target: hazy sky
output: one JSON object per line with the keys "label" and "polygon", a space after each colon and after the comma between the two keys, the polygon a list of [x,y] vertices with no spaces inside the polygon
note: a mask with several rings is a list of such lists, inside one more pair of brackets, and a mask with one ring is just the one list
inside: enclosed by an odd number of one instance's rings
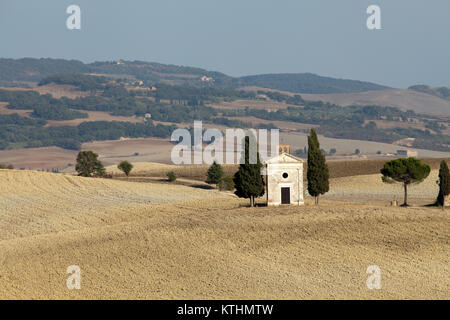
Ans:
{"label": "hazy sky", "polygon": [[[199,67],[223,72],[235,76],[266,73],[309,72],[327,76],[371,81],[396,87],[407,87],[411,85],[424,83],[436,86],[450,86],[450,0],[237,0],[38,0],[0,0],[0,57],[14,58],[27,57],[46,57],[78,59],[87,62],[118,59],[150,61]],[[81,7],[82,21],[81,30],[67,30],[66,25],[66,8],[74,3]],[[368,30],[366,26],[366,8],[373,3],[381,7],[382,30]]]}

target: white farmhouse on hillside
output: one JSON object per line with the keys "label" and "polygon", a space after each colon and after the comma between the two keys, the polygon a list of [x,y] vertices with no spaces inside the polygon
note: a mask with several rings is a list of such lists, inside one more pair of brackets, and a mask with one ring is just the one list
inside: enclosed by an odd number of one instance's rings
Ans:
{"label": "white farmhouse on hillside", "polygon": [[418,157],[418,153],[417,151],[407,150],[397,150],[397,154],[398,156],[411,157]]}
{"label": "white farmhouse on hillside", "polygon": [[202,76],[201,79],[202,82],[213,82],[214,80],[212,77]]}

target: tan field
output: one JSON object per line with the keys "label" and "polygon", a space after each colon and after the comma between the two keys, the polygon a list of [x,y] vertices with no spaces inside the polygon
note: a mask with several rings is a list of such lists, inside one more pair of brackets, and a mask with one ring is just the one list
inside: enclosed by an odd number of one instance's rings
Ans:
{"label": "tan field", "polygon": [[[420,158],[429,157],[450,157],[450,152],[444,152],[419,149],[402,147],[397,145],[377,142],[358,140],[341,139],[331,138],[319,135],[320,145],[324,150],[328,151],[332,148],[336,149],[338,154],[344,153],[348,153],[352,154],[358,148],[361,152],[362,156],[375,155],[377,151],[382,151],[382,153],[388,153],[395,154],[400,149],[406,149],[414,151],[417,151]],[[308,134],[300,132],[280,132],[280,144],[288,144],[291,146],[291,150],[302,149],[307,145],[307,138]],[[364,156],[359,159],[364,160]]]}
{"label": "tan field", "polygon": [[273,120],[275,121],[261,119],[251,116],[245,117],[225,117],[233,120],[238,120],[251,123],[254,128],[257,128],[257,125],[262,124],[272,124],[281,130],[288,131],[308,131],[312,128],[318,128],[320,125],[311,124],[307,124],[289,121],[281,121]]}
{"label": "tan field", "polygon": [[[374,188],[381,188],[389,194],[393,191],[392,187],[396,188],[396,185],[384,184],[379,184],[380,178],[379,173],[386,161],[384,158],[379,160],[329,161],[327,164],[329,168],[330,178],[333,178],[332,182],[336,182],[338,187],[343,182],[350,182],[354,179],[362,180],[363,179],[369,179],[368,183],[364,182],[361,186],[364,188],[364,192],[369,193]],[[131,178],[154,177],[164,177],[169,170],[175,172],[177,176],[193,180],[202,181],[206,179],[206,175],[209,165],[176,165],[148,162],[133,162],[133,169],[130,175]],[[435,182],[437,178],[437,173],[442,160],[449,161],[449,158],[431,158],[420,160],[429,165],[432,171],[428,178],[420,184],[414,185],[410,188],[421,187],[419,194],[423,194],[424,190],[430,188],[425,194],[435,194],[436,187]],[[125,176],[117,167],[117,165],[106,166],[106,171],[116,177]],[[222,165],[224,175],[233,175],[238,169],[238,165]],[[306,180],[306,164],[304,167],[304,176]],[[336,178],[343,178],[342,182]],[[342,190],[340,188],[335,190]]]}
{"label": "tan field", "polygon": [[[158,163],[150,162],[133,162],[133,167],[132,174],[135,175],[140,175],[140,176],[149,174],[154,175],[155,173],[166,172],[169,170],[175,170],[181,167],[178,166],[167,164]],[[119,170],[116,165],[112,165],[105,168],[108,173],[115,174],[122,174],[122,171]]]}
{"label": "tan field", "polygon": [[70,98],[74,98],[86,96],[91,93],[80,91],[74,86],[70,85],[64,85],[50,84],[42,86],[38,86],[36,82],[29,82],[30,88],[19,88],[21,87],[8,88],[0,87],[0,89],[8,90],[13,91],[37,91],[42,95],[47,94],[51,94],[53,97],[58,98],[65,97]]}
{"label": "tan field", "polygon": [[[123,116],[114,116],[107,112],[97,111],[87,111],[83,110],[80,112],[88,114],[88,118],[81,118],[70,120],[47,120],[46,127],[51,126],[77,126],[83,122],[104,121],[117,121],[122,122],[143,123],[145,119],[134,116],[129,117]],[[7,115],[16,113],[22,116],[30,117],[30,115],[34,110],[21,110],[9,109],[5,106],[9,105],[6,103],[0,102],[0,115],[2,114]]]}
{"label": "tan field", "polygon": [[104,121],[115,121],[124,122],[139,123],[143,123],[145,119],[134,116],[129,117],[123,116],[114,116],[107,112],[97,111],[84,111],[80,111],[88,114],[88,118],[82,118],[70,120],[48,120],[46,126],[77,126],[83,122]]}
{"label": "tan field", "polygon": [[[379,90],[354,93],[322,94],[310,94],[300,93],[303,99],[310,101],[320,101],[332,103],[344,106],[353,105],[371,105],[390,106],[397,107],[403,110],[413,110],[418,113],[441,115],[450,115],[450,101],[432,95],[411,90],[399,89],[390,89],[386,90]],[[265,91],[280,92],[280,93],[293,96],[297,93],[264,88],[254,86],[239,88],[245,91],[256,91],[260,90]]]}
{"label": "tan field", "polygon": [[296,107],[295,105],[291,105],[280,102],[270,101],[248,100],[237,100],[230,102],[223,102],[216,104],[209,105],[214,108],[223,109],[221,108],[228,109],[240,109],[248,107],[252,109],[262,109],[270,111],[270,110],[275,111],[281,109],[285,109],[289,107]]}
{"label": "tan field", "polygon": [[[403,203],[404,192],[402,184],[392,183],[382,183],[381,174],[374,174],[370,175],[364,175],[336,178],[331,180],[330,191],[326,196],[330,198],[348,201],[359,202],[382,203],[387,204],[391,200],[397,200],[399,204]],[[413,200],[409,202],[415,205],[420,204],[429,204],[434,201],[439,191],[439,186],[435,183],[440,179],[438,178],[439,170],[432,170],[430,174],[426,180],[418,184],[413,184],[408,187],[408,197]]]}
{"label": "tan field", "polygon": [[0,150],[0,163],[13,164],[15,169],[41,169],[64,168],[70,163],[74,164],[78,153],[79,152],[71,150],[67,150],[57,147],[44,147],[40,148],[24,148],[8,150]]}
{"label": "tan field", "polygon": [[22,116],[28,116],[34,111],[32,110],[20,110],[8,109],[7,107],[8,103],[2,102],[0,102],[0,115],[7,115],[16,113]]}
{"label": "tan field", "polygon": [[70,85],[69,85],[47,84],[49,85],[40,86],[36,86],[31,89],[38,92],[41,94],[51,94],[53,97],[58,98],[64,97],[71,98],[71,99],[79,97],[87,96],[91,93],[80,91],[77,87]]}
{"label": "tan field", "polygon": [[[210,298],[233,299],[444,299],[450,298],[449,259],[450,241],[450,213],[427,207],[393,208],[372,200],[370,193],[390,192],[376,175],[332,179],[330,195],[325,196],[319,208],[308,204],[304,207],[246,208],[247,201],[238,199],[232,194],[168,184],[141,183],[101,179],[80,178],[69,175],[26,171],[0,170],[0,298],[65,299],[203,299]],[[376,264],[381,268],[382,290],[370,290],[366,288],[367,266]],[[66,268],[74,264],[81,268],[81,290],[68,290]],[[432,197],[435,190],[429,188],[436,172],[420,188],[410,192],[413,205],[424,197]],[[337,195],[348,199],[356,195],[359,201],[367,199],[366,203],[335,200]],[[160,170],[159,165],[147,165],[149,169]]]}
{"label": "tan field", "polygon": [[[108,141],[96,141],[82,144],[82,150],[90,150],[98,153],[103,164],[107,166],[112,165],[116,165],[123,160],[127,160],[133,162],[147,162],[152,161],[166,163],[170,163],[170,154],[173,146],[168,139],[148,138],[140,138],[136,139],[131,139]],[[22,168],[35,170],[59,168],[62,171],[74,171],[73,167],[68,167],[69,164],[75,164],[78,151],[64,149],[57,147],[42,147],[40,148],[24,148],[8,150],[0,150],[0,163],[13,164],[16,169]]]}
{"label": "tan field", "polygon": [[[174,146],[168,139],[150,138],[140,138],[136,139],[127,139],[111,141],[98,141],[82,144],[82,150],[90,150],[99,154],[101,160],[105,166],[116,166],[119,162],[126,160],[133,163],[144,162],[157,162],[167,164],[171,163],[171,152]],[[68,164],[74,164],[78,151],[67,150],[56,147],[44,147],[42,148],[22,148],[10,150],[0,150],[0,163],[13,164],[16,169],[24,168],[36,170],[57,168],[65,172],[72,172],[74,167],[68,167]],[[319,136],[322,148],[328,151],[332,148],[337,149],[337,155],[329,159],[342,161],[357,160],[369,160],[381,158],[387,160],[391,159],[398,149],[406,149],[397,145],[358,140],[336,139]],[[299,149],[303,149],[307,144],[307,133],[289,131],[280,133],[280,144],[290,144],[292,153]],[[450,158],[450,153],[419,149],[409,148],[409,150],[418,151],[419,158]],[[377,151],[392,154],[392,156],[382,157],[375,155]],[[354,153],[355,149],[361,150],[361,156],[346,156]],[[205,124],[205,128],[210,127]]]}
{"label": "tan field", "polygon": [[358,93],[328,94],[302,94],[301,96],[306,100],[318,100],[337,104],[345,106],[350,105],[383,105],[397,107],[403,110],[413,110],[418,113],[441,115],[450,115],[450,100],[446,100],[432,95],[410,90],[397,89],[395,90],[390,90],[370,91]]}

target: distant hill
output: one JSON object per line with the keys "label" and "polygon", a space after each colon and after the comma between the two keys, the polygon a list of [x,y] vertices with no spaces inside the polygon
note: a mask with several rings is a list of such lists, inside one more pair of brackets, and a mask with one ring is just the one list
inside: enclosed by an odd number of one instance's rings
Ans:
{"label": "distant hill", "polygon": [[44,59],[24,58],[22,59],[0,59],[0,84],[6,86],[13,84],[15,82],[38,82],[43,78],[54,74],[67,73],[87,73],[91,71],[90,67],[79,61],[73,60],[51,59]]}
{"label": "distant hill", "polygon": [[450,100],[450,88],[444,87],[434,88],[430,86],[424,85],[416,85],[408,88],[410,90],[411,90],[428,94],[436,96],[440,98],[446,99]]}
{"label": "distant hill", "polygon": [[244,86],[255,86],[297,93],[319,94],[334,93],[352,93],[368,91],[389,89],[389,87],[384,86],[367,82],[351,80],[339,79],[321,76],[309,73],[301,73],[297,74],[270,74],[241,77],[240,80]]}
{"label": "distant hill", "polygon": [[114,62],[96,62],[89,65],[93,73],[120,75],[121,74],[134,76],[137,79],[154,83],[163,82],[173,85],[201,87],[216,86],[222,88],[230,88],[234,86],[235,79],[222,73],[194,67],[189,67],[163,64],[151,62],[135,61],[116,61]]}
{"label": "distant hill", "polygon": [[382,90],[353,93],[325,94],[302,94],[302,98],[306,100],[328,102],[344,106],[355,105],[376,105],[397,107],[404,111],[408,110],[412,110],[419,113],[434,115],[450,115],[450,99],[443,99],[436,96],[411,90],[401,89],[396,89],[394,90]]}
{"label": "distant hill", "polygon": [[296,74],[280,74],[258,75],[235,78],[222,73],[198,68],[139,61],[122,61],[96,62],[88,64],[76,60],[23,58],[25,59],[0,59],[0,86],[27,86],[29,82],[39,82],[45,78],[51,76],[65,74],[88,74],[109,75],[113,77],[131,77],[151,83],[165,82],[172,85],[202,87],[213,87],[231,89],[246,86],[255,86],[297,93],[323,94],[328,93],[353,93],[367,91],[387,89],[387,87],[372,83],[352,80],[346,80],[320,76],[308,73]]}
{"label": "distant hill", "polygon": [[[407,147],[448,152],[450,148],[450,118],[441,116],[450,114],[450,101],[431,94],[411,90],[393,89],[365,82],[335,79],[309,74],[287,74],[254,76],[234,78],[221,73],[196,68],[135,61],[115,61],[86,64],[81,62],[50,59],[0,59],[0,75],[6,86],[28,86],[32,88],[2,88],[0,83],[0,149],[34,148],[56,146],[71,150],[82,149],[82,144],[93,141],[118,140],[124,138],[168,138],[176,127],[199,120],[219,126],[239,128],[252,128],[254,118],[256,128],[273,129],[288,122],[300,124],[299,131],[306,130],[311,126],[318,127],[318,133],[331,138],[365,140],[392,144],[401,141],[408,141]],[[435,117],[415,113],[439,114]],[[281,91],[270,87],[284,88],[291,91]]]}
{"label": "distant hill", "polygon": [[[130,76],[140,80],[156,83],[159,82],[165,82],[172,85],[193,86],[197,87],[212,86],[216,86],[222,88],[233,88],[238,80],[228,76],[219,72],[213,72],[198,68],[137,61],[122,61],[96,62],[89,64],[85,64],[81,61],[56,59],[41,59],[25,58],[23,59],[0,59],[0,86],[9,86],[22,85],[26,86],[28,82],[39,82],[45,78],[55,75],[68,74],[92,74],[109,75],[115,78],[120,77],[129,78]],[[206,78],[202,82],[202,76]]]}

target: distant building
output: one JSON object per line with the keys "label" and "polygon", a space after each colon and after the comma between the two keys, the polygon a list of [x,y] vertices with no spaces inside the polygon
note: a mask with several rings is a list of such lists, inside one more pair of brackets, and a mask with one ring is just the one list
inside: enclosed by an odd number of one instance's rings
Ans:
{"label": "distant building", "polygon": [[279,152],[277,153],[281,154],[283,153],[290,154],[290,145],[279,145]]}
{"label": "distant building", "polygon": [[146,113],[144,116],[143,121],[144,119],[144,122],[152,121],[151,120],[152,115],[150,113]]}
{"label": "distant building", "polygon": [[268,101],[269,99],[267,95],[265,94],[258,94],[254,97],[256,97],[256,99]]}
{"label": "distant building", "polygon": [[204,82],[212,82],[215,80],[211,77],[203,76],[202,78],[201,76],[201,81]]}
{"label": "distant building", "polygon": [[398,156],[407,157],[418,157],[418,153],[417,151],[405,150],[397,150],[397,154]]}

